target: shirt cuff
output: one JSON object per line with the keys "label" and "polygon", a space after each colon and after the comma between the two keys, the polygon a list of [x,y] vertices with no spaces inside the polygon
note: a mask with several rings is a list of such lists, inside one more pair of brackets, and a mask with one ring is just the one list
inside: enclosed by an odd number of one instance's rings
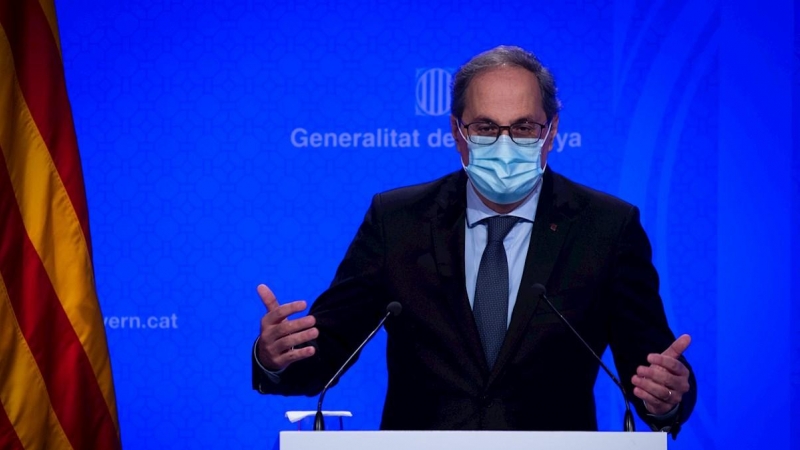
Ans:
{"label": "shirt cuff", "polygon": [[[678,407],[681,405],[678,403],[669,411],[665,413],[660,415],[652,414],[648,414],[648,416],[654,419],[659,422],[665,422],[669,421],[675,417],[678,411]],[[646,401],[645,404],[646,407]]]}
{"label": "shirt cuff", "polygon": [[267,369],[261,364],[258,358],[257,352],[258,338],[255,341],[253,348],[253,357],[255,362],[264,375],[273,383],[276,384],[280,383],[281,379],[280,376],[284,371],[285,369],[274,371]]}

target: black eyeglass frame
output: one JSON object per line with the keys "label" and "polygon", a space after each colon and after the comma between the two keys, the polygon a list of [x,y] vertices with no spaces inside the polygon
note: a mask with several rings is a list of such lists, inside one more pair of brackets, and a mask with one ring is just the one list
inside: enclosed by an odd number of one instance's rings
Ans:
{"label": "black eyeglass frame", "polygon": [[[492,145],[497,142],[504,129],[508,131],[508,135],[512,141],[519,145],[528,146],[532,146],[538,144],[543,138],[542,134],[549,125],[542,124],[534,121],[524,121],[505,126],[498,125],[493,122],[484,120],[472,122],[465,124],[459,120],[461,127],[465,128],[467,132],[466,138],[471,142],[480,145]],[[473,141],[470,132],[469,127],[476,124],[484,124],[496,126],[498,130],[494,140],[488,143]],[[539,136],[536,138],[519,138],[522,139],[536,139],[533,142],[527,143],[518,142],[513,136],[512,127],[526,124],[538,125],[540,128]],[[482,137],[492,137],[490,136],[479,136]]]}

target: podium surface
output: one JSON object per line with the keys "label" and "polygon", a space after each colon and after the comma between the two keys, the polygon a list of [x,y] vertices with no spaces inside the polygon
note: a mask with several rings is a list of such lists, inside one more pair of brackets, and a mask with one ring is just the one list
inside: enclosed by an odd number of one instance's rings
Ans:
{"label": "podium surface", "polygon": [[354,450],[369,449],[392,450],[432,450],[437,449],[478,450],[496,449],[503,450],[533,450],[537,449],[558,450],[667,450],[667,433],[645,432],[632,433],[620,432],[528,432],[506,431],[334,431],[324,432],[302,431],[285,431],[280,433],[280,450]]}

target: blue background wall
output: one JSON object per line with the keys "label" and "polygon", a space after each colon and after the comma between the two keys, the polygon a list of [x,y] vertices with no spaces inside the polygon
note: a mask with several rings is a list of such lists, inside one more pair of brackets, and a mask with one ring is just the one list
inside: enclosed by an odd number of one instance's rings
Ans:
{"label": "blue background wall", "polygon": [[[800,11],[797,2],[774,0],[757,6],[709,0],[498,2],[293,2],[154,0],[111,2],[82,0],[58,2],[63,54],[87,183],[97,280],[113,362],[124,445],[128,448],[270,447],[280,430],[293,428],[283,417],[284,410],[313,408],[315,399],[260,396],[250,390],[250,351],[264,310],[254,286],[266,281],[283,301],[314,298],[327,286],[375,191],[437,178],[460,167],[454,148],[428,136],[448,130],[448,116],[417,100],[420,76],[430,69],[454,70],[474,54],[500,44],[517,44],[535,52],[556,74],[564,107],[552,167],[576,180],[638,204],[653,245],[668,317],[675,333],[690,333],[695,339],[688,353],[699,379],[699,400],[693,417],[671,449],[800,448],[800,138],[792,135],[800,128]],[[384,338],[380,335],[325,402],[331,408],[353,410],[350,429],[377,429],[385,387]],[[420,134],[418,148],[297,147],[290,136],[299,127],[311,132],[356,133],[387,129]],[[612,386],[602,378],[597,387],[599,422],[603,430],[620,429],[622,403]]]}

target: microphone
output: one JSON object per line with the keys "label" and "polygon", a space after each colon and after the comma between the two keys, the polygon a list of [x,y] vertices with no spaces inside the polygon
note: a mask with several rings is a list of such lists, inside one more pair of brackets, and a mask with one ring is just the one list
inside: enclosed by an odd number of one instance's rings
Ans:
{"label": "microphone", "polygon": [[321,391],[317,406],[314,424],[314,431],[325,431],[324,419],[322,413],[322,406],[324,399],[326,393],[330,387],[339,377],[344,370],[353,359],[378,331],[390,316],[398,316],[402,311],[402,306],[398,301],[393,301],[387,305],[385,314],[378,324],[347,359],[333,376],[327,383]]}
{"label": "microphone", "polygon": [[588,350],[620,390],[623,396],[626,410],[624,417],[624,431],[629,432],[635,431],[635,425],[633,415],[629,403],[627,394],[623,385],[604,363],[601,359],[579,333],[552,303],[546,295],[546,289],[542,284],[536,283],[532,285],[534,291],[540,298],[544,300],[549,307],[571,331],[580,341],[583,345]]}

